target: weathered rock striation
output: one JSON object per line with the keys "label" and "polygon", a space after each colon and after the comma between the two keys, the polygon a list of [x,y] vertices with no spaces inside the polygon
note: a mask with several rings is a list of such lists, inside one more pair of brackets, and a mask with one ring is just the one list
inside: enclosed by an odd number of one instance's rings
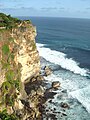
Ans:
{"label": "weathered rock striation", "polygon": [[14,37],[15,41],[15,42],[18,46],[18,49],[16,54],[15,59],[16,64],[20,63],[22,67],[21,68],[21,80],[23,83],[26,79],[39,73],[40,69],[40,61],[38,52],[36,48],[35,38],[36,36],[36,26],[35,28],[32,24],[28,25],[30,24],[26,24],[28,23],[24,21],[24,22],[21,23],[17,29],[13,29],[12,32],[12,37]]}
{"label": "weathered rock striation", "polygon": [[[38,52],[36,47],[35,38],[37,34],[36,31],[36,27],[31,24],[30,21],[22,21],[16,22],[15,20],[14,26],[15,27],[11,26],[10,27],[4,26],[4,28],[0,28],[0,89],[0,112],[1,112],[6,108],[8,114],[16,114],[17,111],[24,110],[25,108],[25,104],[24,104],[27,99],[28,98],[29,98],[25,90],[25,83],[27,83],[30,78],[31,80],[34,76],[36,81],[37,79],[37,75],[39,79],[40,65],[40,60]],[[9,16],[7,16],[3,15],[6,17],[10,20],[12,20],[13,19]],[[22,120],[27,118],[25,113],[24,116],[22,119]],[[5,23],[4,25],[6,25],[6,23],[7,22],[3,20],[2,22],[6,22]],[[41,89],[42,88],[40,85],[40,89],[37,89],[37,91]],[[38,97],[42,95],[37,96],[38,99],[40,99],[40,97]],[[2,17],[1,15],[0,17]],[[35,117],[34,115],[33,117]],[[33,120],[33,118],[31,119]],[[35,88],[35,85],[34,86]],[[30,98],[31,100],[31,97]],[[20,117],[20,114],[19,115]]]}
{"label": "weathered rock striation", "polygon": [[[16,51],[15,59],[14,59],[16,64],[21,64],[21,78],[22,86],[24,82],[28,79],[34,76],[38,75],[38,74],[40,70],[40,60],[39,55],[37,50],[35,41],[36,33],[36,27],[35,27],[31,24],[27,24],[27,22],[23,21],[19,26],[18,24],[18,29],[13,29],[12,32],[12,37],[16,38],[15,39],[15,43],[17,44],[18,48],[17,53]],[[25,97],[23,93],[24,92],[22,88],[21,94],[22,92],[22,98]]]}

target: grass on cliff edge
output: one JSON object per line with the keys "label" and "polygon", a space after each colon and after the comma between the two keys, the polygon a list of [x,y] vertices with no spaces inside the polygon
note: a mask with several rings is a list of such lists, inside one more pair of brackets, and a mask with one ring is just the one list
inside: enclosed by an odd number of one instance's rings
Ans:
{"label": "grass on cliff edge", "polygon": [[[0,13],[0,27],[4,27],[6,29],[11,29],[15,27],[17,27],[18,24],[22,22],[23,21],[17,18],[14,18],[9,15],[3,14],[5,13]],[[31,21],[29,20],[23,20],[25,21],[29,24],[31,24]],[[1,31],[1,30],[0,29],[0,31]]]}
{"label": "grass on cliff edge", "polygon": [[0,27],[6,27],[6,29],[8,29],[12,28],[16,26],[16,24],[21,22],[22,21],[17,18],[14,18],[9,15],[3,14],[5,13],[0,13]]}

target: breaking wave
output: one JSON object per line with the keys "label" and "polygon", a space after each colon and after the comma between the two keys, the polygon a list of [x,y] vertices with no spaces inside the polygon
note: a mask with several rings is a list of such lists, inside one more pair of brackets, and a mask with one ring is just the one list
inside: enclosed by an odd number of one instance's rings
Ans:
{"label": "breaking wave", "polygon": [[67,55],[61,52],[54,50],[49,49],[51,48],[46,48],[45,49],[44,44],[41,44],[37,43],[37,48],[39,52],[40,56],[41,56],[46,59],[46,60],[50,62],[58,65],[67,70],[69,70],[74,73],[77,74],[79,74],[83,76],[87,76],[88,72],[89,71],[83,68],[80,68],[79,65],[79,63],[78,63],[71,58],[67,58]]}

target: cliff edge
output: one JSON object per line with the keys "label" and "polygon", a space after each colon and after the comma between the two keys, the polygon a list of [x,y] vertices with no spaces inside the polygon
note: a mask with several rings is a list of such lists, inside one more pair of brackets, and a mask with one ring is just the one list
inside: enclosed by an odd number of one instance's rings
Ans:
{"label": "cliff edge", "polygon": [[[37,34],[36,31],[36,27],[32,25],[30,21],[29,20],[23,21],[13,18],[9,15],[6,15],[2,13],[0,13],[0,89],[0,115],[4,116],[3,115],[3,113],[7,113],[7,116],[10,117],[12,115],[16,114],[16,111],[24,109],[25,102],[27,98],[27,94],[25,90],[25,83],[27,83],[27,81],[38,76],[40,71],[40,60],[38,52],[36,47],[35,38]],[[23,117],[22,120],[24,119]],[[9,114],[10,116],[8,116]],[[20,114],[19,115],[20,117]]]}

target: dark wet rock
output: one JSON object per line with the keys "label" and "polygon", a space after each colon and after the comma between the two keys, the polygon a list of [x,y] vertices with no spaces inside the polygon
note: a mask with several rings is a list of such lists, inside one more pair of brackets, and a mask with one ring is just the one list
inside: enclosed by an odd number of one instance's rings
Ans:
{"label": "dark wet rock", "polygon": [[67,114],[66,113],[62,113],[63,116],[67,116]]}
{"label": "dark wet rock", "polygon": [[46,109],[46,113],[47,112],[50,110]]}
{"label": "dark wet rock", "polygon": [[53,112],[53,109],[50,109],[51,112]]}
{"label": "dark wet rock", "polygon": [[54,112],[56,109],[57,108],[54,108]]}
{"label": "dark wet rock", "polygon": [[46,101],[44,94],[45,90],[43,86],[44,86],[44,81],[43,83],[44,77],[40,75],[38,75],[33,77],[32,77],[29,82],[25,84],[25,89],[28,96],[27,101],[23,101],[23,103],[26,109],[26,113],[28,113],[27,118],[26,116],[25,120],[30,120],[28,119],[33,120],[42,120],[42,115],[45,111],[44,105],[43,105]]}
{"label": "dark wet rock", "polygon": [[49,103],[52,103],[52,100],[49,100]]}
{"label": "dark wet rock", "polygon": [[62,93],[67,93],[67,90],[62,90]]}
{"label": "dark wet rock", "polygon": [[31,92],[32,90],[37,91],[40,86],[41,84],[42,86],[42,81],[38,81],[36,80],[32,82],[33,81],[31,81],[26,84],[25,83],[25,88],[26,92],[28,95],[32,93]]}
{"label": "dark wet rock", "polygon": [[47,92],[50,93],[48,92],[53,92],[53,90],[51,86],[50,87],[50,88],[45,91]]}
{"label": "dark wet rock", "polygon": [[56,82],[52,82],[52,88],[56,88],[60,87],[60,82],[58,81],[54,81]]}
{"label": "dark wet rock", "polygon": [[65,112],[65,109],[62,110]]}
{"label": "dark wet rock", "polygon": [[52,73],[51,69],[47,66],[44,67],[45,76],[47,76],[51,74]]}
{"label": "dark wet rock", "polygon": [[40,112],[43,113],[45,112],[45,106],[42,104],[45,103],[40,101],[38,105],[39,109]]}
{"label": "dark wet rock", "polygon": [[48,114],[47,116],[47,120],[50,120],[48,119],[53,120],[57,120],[56,115],[54,114]]}
{"label": "dark wet rock", "polygon": [[63,108],[69,108],[69,105],[66,103],[61,102],[60,106]]}
{"label": "dark wet rock", "polygon": [[38,80],[45,80],[43,76],[41,75],[40,75],[35,78]]}
{"label": "dark wet rock", "polygon": [[54,92],[48,92],[46,91],[44,95],[46,100],[51,99],[55,98],[54,97],[54,95],[58,94]]}

